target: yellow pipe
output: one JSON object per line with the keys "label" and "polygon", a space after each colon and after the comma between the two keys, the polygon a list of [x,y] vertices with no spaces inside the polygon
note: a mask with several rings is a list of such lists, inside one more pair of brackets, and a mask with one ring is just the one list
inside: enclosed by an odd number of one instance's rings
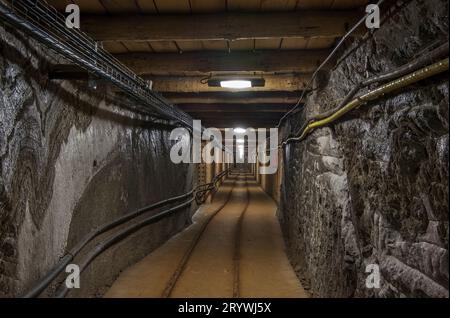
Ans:
{"label": "yellow pipe", "polygon": [[449,66],[449,58],[447,58],[409,74],[385,84],[351,101],[331,115],[321,120],[315,121],[307,125],[300,136],[296,138],[291,138],[291,140],[301,140],[312,130],[326,125],[335,121],[351,110],[359,106],[368,101],[373,100],[383,95],[412,84],[424,79],[448,70]]}

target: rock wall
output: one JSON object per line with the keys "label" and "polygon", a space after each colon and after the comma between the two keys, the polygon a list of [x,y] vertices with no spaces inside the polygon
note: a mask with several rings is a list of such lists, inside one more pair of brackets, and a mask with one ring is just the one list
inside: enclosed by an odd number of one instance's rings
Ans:
{"label": "rock wall", "polygon": [[[170,145],[169,136],[172,126],[162,120],[158,122],[147,116],[136,115],[119,107],[131,105],[135,102],[115,96],[104,87],[96,90],[89,88],[86,83],[47,80],[49,64],[61,62],[53,53],[22,34],[0,26],[0,289],[0,296],[19,296],[52,267],[64,253],[89,231],[102,224],[133,210],[191,189],[194,169],[192,165],[173,165],[169,157]],[[70,294],[81,296],[101,294],[122,269],[141,258],[191,221],[188,209],[169,218],[144,228],[125,241],[115,246],[93,262],[81,277],[81,289]]]}
{"label": "rock wall", "polygon": [[275,202],[279,203],[279,183],[280,181],[278,176],[278,172],[274,174],[262,175],[260,175],[260,184],[262,188]]}
{"label": "rock wall", "polygon": [[[316,297],[448,297],[448,78],[446,73],[423,81],[360,107],[329,127],[318,129],[302,142],[289,144],[284,151],[284,174],[279,215],[287,242],[289,255],[305,287]],[[305,116],[331,109],[362,79],[394,69],[423,54],[430,45],[448,40],[448,1],[440,0],[415,1],[405,1],[387,18],[387,12],[380,12],[384,21],[381,27],[365,40],[348,47],[341,55],[342,59],[335,68],[316,83],[319,88],[310,95],[303,110],[284,126],[284,135],[296,131]],[[380,288],[366,288],[366,266],[376,263],[380,268],[381,281]]]}

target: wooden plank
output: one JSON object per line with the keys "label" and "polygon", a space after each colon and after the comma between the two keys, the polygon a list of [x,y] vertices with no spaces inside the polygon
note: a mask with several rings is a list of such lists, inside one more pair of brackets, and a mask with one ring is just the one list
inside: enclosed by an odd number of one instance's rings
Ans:
{"label": "wooden plank", "polygon": [[213,119],[252,119],[266,121],[276,121],[281,115],[282,117],[283,112],[239,112],[241,111],[235,112],[223,112],[218,111],[214,112],[189,112],[194,118]]}
{"label": "wooden plank", "polygon": [[204,40],[202,41],[201,41],[203,49],[206,50],[213,50],[226,51],[227,49],[227,42],[223,40]]}
{"label": "wooden plank", "polygon": [[167,74],[168,72],[172,74],[181,73],[204,74],[212,72],[262,72],[266,73],[277,72],[291,72],[308,73],[313,72],[320,63],[327,56],[328,50],[307,50],[303,51],[293,50],[291,51],[266,51],[246,52],[242,51],[229,53],[223,52],[186,52],[182,54],[174,53],[161,54],[149,53],[133,53],[116,55],[116,57],[140,75],[147,74]]}
{"label": "wooden plank", "polygon": [[101,1],[103,5],[106,9],[108,13],[115,14],[124,14],[135,13],[139,13],[139,10],[136,4],[136,0],[101,0]]}
{"label": "wooden plank", "polygon": [[322,49],[329,48],[333,47],[336,40],[337,39],[331,38],[311,38],[307,45],[307,49]]}
{"label": "wooden plank", "polygon": [[289,11],[294,10],[296,4],[298,0],[271,0],[269,1],[262,1],[261,4],[261,10],[264,11]]}
{"label": "wooden plank", "polygon": [[151,48],[148,43],[149,42],[135,41],[122,41],[123,45],[131,52],[152,52]]}
{"label": "wooden plank", "polygon": [[334,1],[337,1],[335,0],[299,0],[297,3],[297,9],[326,9],[330,8]]}
{"label": "wooden plank", "polygon": [[211,97],[207,98],[203,97],[196,97],[167,97],[172,103],[177,105],[194,103],[197,104],[221,104],[219,103],[228,104],[255,104],[274,103],[291,104],[295,104],[298,100],[298,98],[292,97],[255,97],[242,99],[236,98],[232,98],[226,99],[218,97]]}
{"label": "wooden plank", "polygon": [[65,12],[65,7],[73,2],[69,0],[54,0],[52,1],[47,2],[59,11],[64,12]]}
{"label": "wooden plank", "polygon": [[[210,87],[206,84],[201,83],[203,76],[149,76],[145,78],[153,81],[153,87],[156,91],[165,92],[190,92],[194,93],[207,92],[225,92],[230,90],[219,87]],[[249,91],[300,91],[305,87],[310,78],[310,74],[283,74],[281,75],[264,75],[265,83],[265,87],[254,87],[245,90]]]}
{"label": "wooden plank", "polygon": [[228,0],[228,10],[233,11],[246,12],[255,12],[260,11],[261,7],[261,0]]}
{"label": "wooden plank", "polygon": [[150,45],[156,53],[174,52],[178,53],[178,49],[173,41],[149,41]]}
{"label": "wooden plank", "polygon": [[274,39],[256,39],[255,42],[255,47],[257,50],[260,49],[278,49],[279,47],[279,45],[280,39],[276,38]]}
{"label": "wooden plank", "polygon": [[307,47],[307,45],[310,40],[310,38],[284,38],[281,47],[283,49],[287,49],[291,50],[295,49],[299,50],[300,49],[306,49]]}
{"label": "wooden plank", "polygon": [[107,42],[103,43],[103,48],[107,51],[113,54],[120,54],[127,53],[127,50],[122,43],[118,42]]}
{"label": "wooden plank", "polygon": [[189,0],[155,0],[156,5],[158,9],[158,12],[163,14],[170,13],[190,13],[190,11]]}
{"label": "wooden plank", "polygon": [[140,41],[152,40],[156,41],[173,40],[220,40],[259,39],[299,37],[340,37],[346,32],[346,24],[352,24],[359,15],[354,11],[302,11],[300,12],[277,12],[253,14],[249,13],[233,13],[186,15],[155,15],[150,17],[145,15],[130,15],[125,19],[119,16],[101,16],[83,15],[82,29],[98,40],[103,41],[129,40]]}
{"label": "wooden plank", "polygon": [[196,51],[202,50],[204,49],[202,41],[177,41],[178,45],[183,52]]}
{"label": "wooden plank", "polygon": [[230,41],[230,47],[232,51],[235,50],[252,50],[254,41],[253,39],[240,39],[242,40],[238,40]]}
{"label": "wooden plank", "polygon": [[153,0],[135,0],[140,12],[142,13],[149,14],[157,13],[156,7],[155,6]]}
{"label": "wooden plank", "polygon": [[74,0],[73,2],[79,5],[82,17],[85,14],[105,14],[106,12],[105,8],[104,7],[100,2],[99,0]]}
{"label": "wooden plank", "polygon": [[257,112],[284,113],[290,110],[294,105],[280,104],[257,104],[259,105],[251,104],[182,104],[177,106],[184,111],[189,113],[206,112],[231,112],[235,113],[240,112]]}
{"label": "wooden plank", "polygon": [[215,92],[193,93],[163,93],[164,97],[168,99],[175,104],[250,104],[295,104],[300,97],[301,93],[300,91],[294,92],[272,92],[261,91],[257,92]]}
{"label": "wooden plank", "polygon": [[366,0],[298,0],[297,3],[297,9],[303,10],[318,9],[352,9],[361,8],[366,5],[370,1]]}
{"label": "wooden plank", "polygon": [[[299,96],[299,94],[304,88],[312,76],[309,74],[282,74],[278,75],[264,75],[265,87],[254,87],[238,91],[238,92],[219,87],[210,87],[205,83],[202,82],[203,76],[146,76],[143,78],[153,81],[153,89],[162,93],[168,96],[172,93],[178,93],[180,98],[182,93],[197,94],[202,94],[203,97],[214,97],[213,93],[224,98],[237,97],[241,98],[274,96],[283,97]],[[77,66],[72,64],[59,64],[53,66],[50,72],[50,78],[55,79],[73,80],[74,79],[88,79],[88,73],[84,70]],[[253,95],[245,95],[251,93]]]}
{"label": "wooden plank", "polygon": [[249,118],[243,119],[236,117],[237,118],[222,119],[198,118],[202,120],[202,124],[206,127],[227,128],[234,128],[238,127],[245,128],[274,128],[279,120],[273,119],[275,120],[267,120],[247,119]]}
{"label": "wooden plank", "polygon": [[357,8],[361,8],[367,5],[370,2],[367,0],[335,0],[330,7],[332,9],[342,9]]}
{"label": "wooden plank", "polygon": [[208,1],[200,0],[190,0],[191,2],[192,12],[195,13],[208,13],[225,11],[225,0],[206,0]]}

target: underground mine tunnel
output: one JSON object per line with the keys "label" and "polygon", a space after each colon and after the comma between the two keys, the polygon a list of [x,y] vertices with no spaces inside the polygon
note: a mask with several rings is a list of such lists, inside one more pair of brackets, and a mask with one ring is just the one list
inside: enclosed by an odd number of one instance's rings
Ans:
{"label": "underground mine tunnel", "polygon": [[0,298],[108,297],[181,298],[448,298],[449,273],[448,252],[448,0],[377,1],[357,0],[79,0],[0,0]]}

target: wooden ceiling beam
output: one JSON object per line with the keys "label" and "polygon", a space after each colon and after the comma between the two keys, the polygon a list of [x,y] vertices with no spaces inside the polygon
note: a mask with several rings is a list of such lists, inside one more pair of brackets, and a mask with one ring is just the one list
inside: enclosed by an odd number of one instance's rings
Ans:
{"label": "wooden ceiling beam", "polygon": [[264,120],[244,119],[234,118],[232,119],[206,119],[202,120],[202,124],[206,127],[225,128],[234,128],[238,127],[247,128],[251,127],[252,128],[274,128],[278,122],[274,120]]}
{"label": "wooden ceiling beam", "polygon": [[88,15],[83,15],[81,25],[83,30],[99,41],[173,41],[226,40],[284,38],[294,37],[298,38],[323,37],[339,37],[345,34],[348,25],[352,25],[361,14],[354,10],[317,10],[313,11],[254,13],[226,13],[182,15],[114,15],[110,16]]}
{"label": "wooden ceiling beam", "polygon": [[256,113],[260,112],[265,113],[284,113],[290,110],[294,106],[289,104],[182,104],[177,107],[186,112],[191,113],[203,113],[212,112],[217,113],[224,112],[228,113],[247,112]]}
{"label": "wooden ceiling beam", "polygon": [[276,113],[272,112],[223,112],[218,111],[214,112],[188,112],[194,119],[207,119],[205,118],[212,119],[234,119],[238,120],[240,119],[261,120],[274,121],[280,118],[283,112]]}
{"label": "wooden ceiling beam", "polygon": [[[181,54],[177,53],[134,53],[116,54],[117,58],[139,75],[168,75],[205,74],[217,72],[257,72],[264,73],[285,72],[312,73],[317,67],[327,56],[328,50],[266,50],[251,52],[245,51],[226,53],[228,52],[214,51],[186,52]],[[325,65],[324,69],[328,69]]]}
{"label": "wooden ceiling beam", "polygon": [[[153,76],[149,75],[144,77],[153,81],[153,88],[160,92],[191,92],[195,93],[208,92],[223,92],[228,90],[220,87],[209,87],[208,85],[201,82],[206,76]],[[298,91],[303,89],[311,78],[311,74],[286,74],[268,75],[269,74],[262,76],[266,84],[262,87],[254,87],[243,90],[245,91]]]}
{"label": "wooden ceiling beam", "polygon": [[268,92],[259,91],[255,92],[215,92],[193,93],[165,93],[162,95],[173,103],[178,105],[187,104],[266,104],[295,104],[299,99],[302,91],[290,92]]}
{"label": "wooden ceiling beam", "polygon": [[[205,79],[205,75],[201,76],[184,76],[144,75],[142,78],[153,81],[153,90],[163,93],[195,93],[218,92],[228,92],[231,90],[218,87],[210,87],[205,83],[201,81]],[[250,91],[254,92],[265,91],[299,91],[303,89],[311,78],[311,73],[305,74],[296,73],[292,74],[266,74],[261,76],[265,81],[264,87],[254,87],[238,91],[241,92]],[[72,64],[56,64],[51,67],[49,75],[49,79],[64,80],[82,80],[86,81],[90,78],[89,73],[76,65]],[[104,80],[99,80],[99,84],[109,84]]]}
{"label": "wooden ceiling beam", "polygon": [[244,91],[238,90],[236,91],[207,92],[198,93],[184,92],[173,93],[169,92],[164,94],[165,97],[172,98],[194,97],[215,98],[246,98],[257,97],[261,98],[278,97],[295,97],[297,98],[301,96],[302,92],[301,90],[297,91],[286,91],[288,92],[282,90],[278,91],[259,91],[255,92],[251,91]]}

